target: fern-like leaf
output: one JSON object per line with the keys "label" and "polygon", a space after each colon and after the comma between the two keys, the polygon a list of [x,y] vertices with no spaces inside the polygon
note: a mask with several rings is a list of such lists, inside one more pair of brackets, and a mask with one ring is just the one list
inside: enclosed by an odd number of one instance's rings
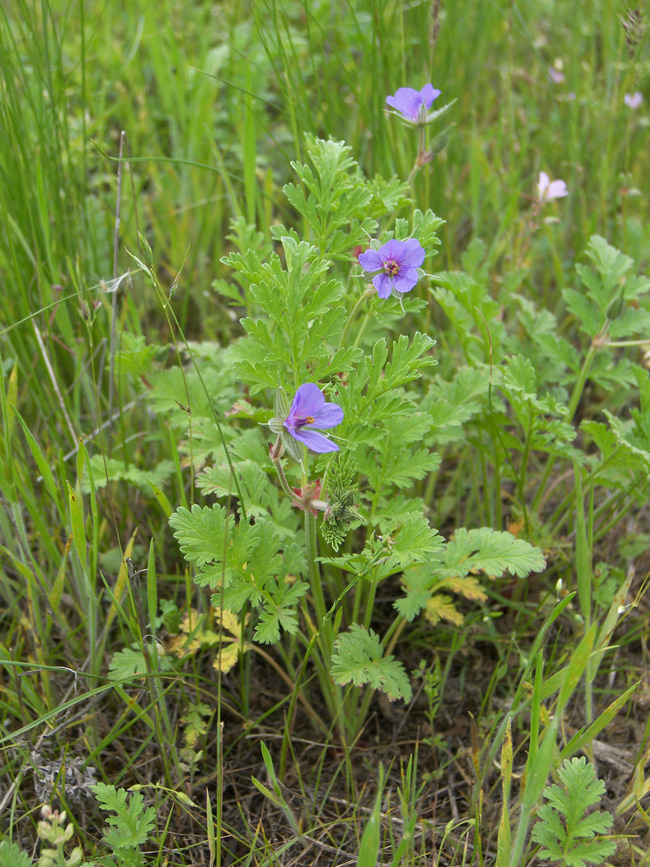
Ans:
{"label": "fern-like leaf", "polygon": [[608,812],[598,811],[586,814],[586,810],[598,804],[605,791],[604,783],[597,779],[593,765],[582,757],[565,761],[558,773],[562,786],[554,784],[543,790],[548,802],[538,810],[538,822],[532,831],[532,839],[543,847],[538,854],[540,859],[558,861],[565,867],[583,867],[600,864],[616,850],[616,841],[600,838],[596,835],[609,831],[613,819]]}
{"label": "fern-like leaf", "polygon": [[374,689],[384,691],[391,701],[398,699],[409,701],[412,694],[409,678],[401,663],[392,656],[383,657],[383,649],[378,635],[358,624],[352,624],[348,632],[339,636],[335,641],[331,672],[335,682],[343,685],[351,683],[357,686],[369,685]]}
{"label": "fern-like leaf", "polygon": [[145,843],[155,824],[156,810],[152,807],[145,808],[142,793],[132,793],[129,798],[126,789],[117,789],[112,785],[98,783],[91,788],[95,794],[101,809],[110,812],[105,821],[112,827],[104,831],[106,843],[115,851],[127,848],[137,847]]}

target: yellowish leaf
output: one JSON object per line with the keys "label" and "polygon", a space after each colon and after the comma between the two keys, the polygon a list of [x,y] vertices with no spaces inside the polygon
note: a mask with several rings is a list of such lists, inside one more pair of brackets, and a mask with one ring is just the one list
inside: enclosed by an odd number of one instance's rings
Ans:
{"label": "yellowish leaf", "polygon": [[425,616],[433,626],[443,619],[460,626],[463,622],[463,615],[456,609],[451,597],[444,594],[436,594],[426,603]]}
{"label": "yellowish leaf", "polygon": [[471,600],[476,600],[485,601],[487,596],[477,579],[469,575],[467,576],[455,577],[446,579],[438,585]]}
{"label": "yellowish leaf", "polygon": [[[233,612],[223,609],[221,612],[221,622],[223,629],[229,632],[237,638],[241,638],[241,625],[239,619]],[[215,617],[216,625],[218,625],[220,612],[217,608],[215,611]],[[248,621],[249,615],[246,615],[246,622]]]}
{"label": "yellowish leaf", "polygon": [[[178,634],[172,637],[168,643],[167,650],[179,658],[183,658],[195,654],[202,649],[219,646],[221,637],[223,641],[222,663],[221,670],[227,671],[236,663],[238,653],[234,653],[234,660],[230,661],[233,646],[238,649],[242,633],[241,623],[238,617],[232,612],[225,610],[212,609],[215,621],[215,628],[205,628],[206,616],[193,609],[189,609],[180,622]],[[220,636],[219,627],[221,623],[223,633],[231,633]],[[219,663],[215,662],[215,667],[219,669]],[[245,621],[248,622],[248,614]]]}
{"label": "yellowish leaf", "polygon": [[[226,673],[232,669],[237,662],[239,655],[240,645],[237,641],[227,644],[223,644],[218,655],[213,664],[214,669]],[[247,645],[244,645],[244,651],[248,649]]]}

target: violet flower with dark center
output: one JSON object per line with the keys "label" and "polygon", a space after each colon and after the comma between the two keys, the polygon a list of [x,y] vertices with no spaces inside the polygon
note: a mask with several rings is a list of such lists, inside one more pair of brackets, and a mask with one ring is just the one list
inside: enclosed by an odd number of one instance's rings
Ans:
{"label": "violet flower with dark center", "polygon": [[394,290],[399,293],[405,293],[411,291],[417,283],[419,277],[417,268],[421,266],[425,257],[425,251],[417,239],[412,238],[405,241],[395,240],[390,240],[378,250],[369,250],[359,255],[358,260],[364,270],[370,272],[379,272],[371,279],[381,299],[387,299]]}
{"label": "violet flower with dark center", "polygon": [[293,438],[301,442],[314,452],[323,453],[339,451],[339,447],[326,436],[316,431],[320,429],[329,429],[341,423],[344,417],[343,409],[336,404],[326,402],[321,390],[314,384],[304,384],[297,389],[288,416],[283,422],[283,426]]}
{"label": "violet flower with dark center", "polygon": [[424,121],[427,113],[436,98],[440,95],[441,91],[433,88],[432,84],[428,83],[419,91],[409,87],[398,88],[394,96],[387,96],[386,103],[410,122],[416,123]]}

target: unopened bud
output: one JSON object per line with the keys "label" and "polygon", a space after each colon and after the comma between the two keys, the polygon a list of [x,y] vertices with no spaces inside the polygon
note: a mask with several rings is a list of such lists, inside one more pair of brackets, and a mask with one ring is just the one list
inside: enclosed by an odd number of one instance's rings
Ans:
{"label": "unopened bud", "polygon": [[82,860],[83,856],[83,850],[79,847],[75,847],[66,862],[67,867],[78,867]]}
{"label": "unopened bud", "polygon": [[441,134],[435,138],[432,142],[430,146],[430,154],[432,158],[440,153],[447,147],[449,140],[449,136],[446,134]]}
{"label": "unopened bud", "polygon": [[269,442],[269,453],[270,459],[274,462],[278,460],[283,456],[284,452],[284,448],[282,440],[279,436],[275,443]]}
{"label": "unopened bud", "polygon": [[611,302],[606,311],[606,318],[611,322],[616,320],[622,317],[626,309],[625,300],[625,292],[622,288],[620,295],[615,300]]}
{"label": "unopened bud", "polygon": [[290,413],[290,405],[285,390],[280,386],[276,391],[274,399],[274,414],[277,420],[281,422],[287,419]]}

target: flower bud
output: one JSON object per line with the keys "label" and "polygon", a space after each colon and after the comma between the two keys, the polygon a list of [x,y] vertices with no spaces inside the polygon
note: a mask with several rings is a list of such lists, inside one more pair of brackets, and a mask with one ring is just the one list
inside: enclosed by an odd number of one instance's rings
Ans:
{"label": "flower bud", "polygon": [[606,311],[606,318],[611,322],[620,318],[624,315],[626,307],[625,302],[625,291],[623,287],[619,296],[611,302]]}
{"label": "flower bud", "polygon": [[75,847],[72,852],[66,863],[67,867],[78,867],[82,860],[83,856],[83,850],[79,847]]}

